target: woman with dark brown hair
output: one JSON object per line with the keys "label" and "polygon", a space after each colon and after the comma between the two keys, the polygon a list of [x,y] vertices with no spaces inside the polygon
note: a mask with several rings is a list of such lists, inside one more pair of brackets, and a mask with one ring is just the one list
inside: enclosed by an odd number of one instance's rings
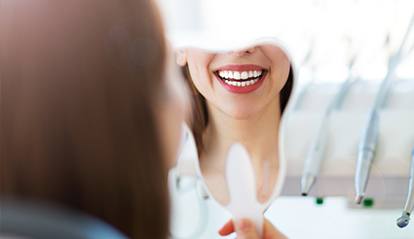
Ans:
{"label": "woman with dark brown hair", "polygon": [[174,77],[174,73],[168,70],[168,54],[160,17],[152,1],[148,0],[76,0],[66,1],[44,0],[2,0],[0,7],[0,157],[0,199],[36,201],[59,204],[67,208],[84,212],[104,220],[132,238],[167,238],[169,224],[169,207],[167,189],[167,171],[176,153],[184,106],[177,96],[177,79],[172,80],[165,77]]}

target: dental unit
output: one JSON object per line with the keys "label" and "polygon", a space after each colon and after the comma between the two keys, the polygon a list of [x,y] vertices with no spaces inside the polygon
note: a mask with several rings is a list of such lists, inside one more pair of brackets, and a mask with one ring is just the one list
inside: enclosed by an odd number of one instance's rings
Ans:
{"label": "dental unit", "polygon": [[381,84],[373,105],[370,110],[368,119],[363,130],[362,138],[358,147],[358,156],[354,183],[356,195],[355,200],[357,204],[361,203],[364,197],[372,165],[377,149],[379,125],[379,112],[385,103],[387,99],[392,83],[392,78],[394,77],[396,69],[402,58],[402,53],[404,46],[405,48],[406,41],[414,23],[414,16],[413,16],[408,27],[398,51],[390,56],[387,73]]}

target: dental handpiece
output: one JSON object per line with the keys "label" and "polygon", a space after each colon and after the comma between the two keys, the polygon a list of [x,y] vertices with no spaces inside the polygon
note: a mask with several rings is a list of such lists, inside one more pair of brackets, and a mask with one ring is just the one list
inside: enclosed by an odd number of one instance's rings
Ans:
{"label": "dental handpiece", "polygon": [[320,170],[324,157],[327,141],[329,129],[329,119],[332,112],[340,108],[351,86],[355,81],[354,77],[350,73],[350,76],[342,83],[338,92],[335,97],[330,104],[325,112],[321,121],[316,135],[312,142],[306,157],[304,165],[304,169],[302,174],[301,183],[301,190],[302,196],[307,196],[309,192],[314,184],[319,174]]}
{"label": "dental handpiece", "polygon": [[355,200],[357,204],[360,204],[364,198],[367,185],[373,160],[374,159],[378,141],[379,121],[379,111],[384,105],[388,97],[389,93],[392,83],[392,78],[394,75],[397,66],[400,59],[395,56],[401,54],[398,53],[390,58],[388,70],[387,74],[381,84],[373,105],[369,114],[368,120],[366,124],[363,132],[362,139],[359,144],[358,155],[355,178],[355,188],[356,196]]}
{"label": "dental handpiece", "polygon": [[398,59],[391,57],[389,65],[389,69],[386,76],[382,82],[380,88],[368,117],[368,119],[363,132],[362,139],[359,144],[358,151],[358,155],[355,178],[355,188],[356,196],[355,200],[357,204],[360,204],[364,198],[367,185],[373,160],[374,159],[378,141],[379,121],[379,111],[384,105],[388,97],[392,82],[391,80],[394,74],[397,64]]}
{"label": "dental handpiece", "polygon": [[389,61],[387,74],[382,82],[378,93],[376,97],[363,133],[363,137],[359,144],[357,165],[355,177],[355,186],[356,196],[355,201],[359,205],[364,197],[372,164],[377,146],[378,137],[379,121],[378,111],[382,108],[387,99],[392,83],[392,78],[394,75],[396,69],[401,60],[403,50],[414,24],[414,15],[413,15],[407,29],[399,48],[396,53],[391,55]]}
{"label": "dental handpiece", "polygon": [[372,162],[375,156],[376,148],[377,148],[379,120],[378,109],[373,109],[369,116],[367,126],[364,131],[362,139],[359,145],[357,165],[356,170],[355,179],[356,203],[360,204],[364,196],[368,181],[371,168]]}
{"label": "dental handpiece", "polygon": [[411,157],[411,163],[409,180],[408,187],[408,191],[405,206],[401,217],[397,219],[397,224],[401,229],[409,224],[410,216],[412,213],[414,209],[414,149],[413,149]]}
{"label": "dental handpiece", "polygon": [[329,118],[329,116],[326,112],[321,123],[320,123],[316,137],[312,143],[308,153],[305,160],[304,169],[301,180],[301,186],[302,196],[307,196],[307,195],[315,182],[320,170],[321,165],[324,157],[325,148],[328,132],[325,128]]}

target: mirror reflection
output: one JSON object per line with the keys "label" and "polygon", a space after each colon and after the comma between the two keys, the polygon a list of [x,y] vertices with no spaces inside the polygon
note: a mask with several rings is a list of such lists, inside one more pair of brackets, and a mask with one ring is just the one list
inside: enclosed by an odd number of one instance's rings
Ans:
{"label": "mirror reflection", "polygon": [[277,44],[263,44],[253,45],[242,49],[216,52],[193,48],[180,49],[177,53],[177,63],[181,66],[186,77],[186,81],[192,92],[192,118],[190,126],[196,141],[200,168],[206,185],[209,191],[218,202],[225,205],[229,203],[229,198],[225,175],[225,169],[227,154],[230,146],[235,143],[240,143],[245,146],[250,156],[256,179],[257,198],[259,202],[264,203],[270,199],[278,182],[281,168],[279,158],[278,142],[281,117],[291,94],[293,79],[291,63],[285,51]]}

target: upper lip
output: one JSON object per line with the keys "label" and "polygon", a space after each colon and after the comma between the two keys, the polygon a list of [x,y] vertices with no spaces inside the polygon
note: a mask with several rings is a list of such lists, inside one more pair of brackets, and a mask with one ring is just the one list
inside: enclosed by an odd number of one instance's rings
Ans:
{"label": "upper lip", "polygon": [[230,64],[232,65],[228,65],[222,66],[220,67],[215,70],[216,72],[219,71],[226,71],[224,70],[231,71],[256,71],[265,70],[267,69],[263,67],[258,65],[252,64]]}

